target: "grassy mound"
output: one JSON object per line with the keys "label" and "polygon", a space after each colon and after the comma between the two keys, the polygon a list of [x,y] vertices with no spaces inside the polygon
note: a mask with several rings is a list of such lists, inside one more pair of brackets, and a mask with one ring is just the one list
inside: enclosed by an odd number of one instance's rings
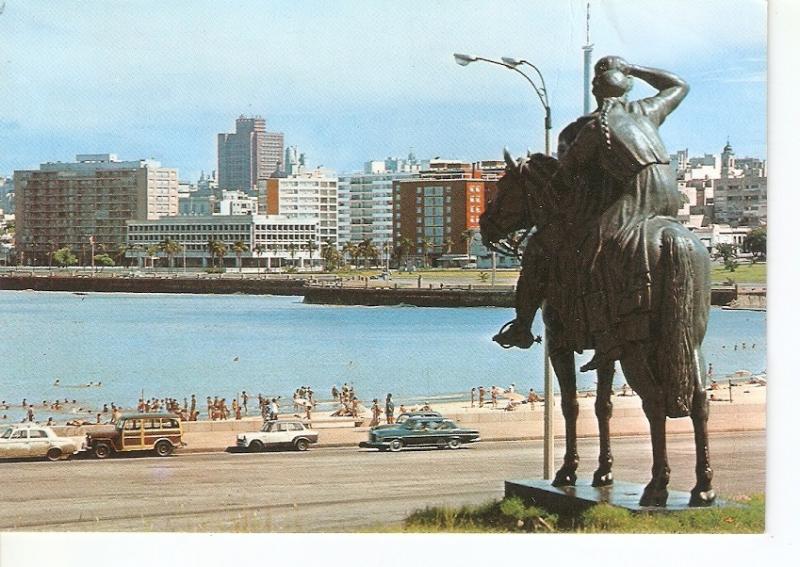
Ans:
{"label": "grassy mound", "polygon": [[763,533],[765,524],[765,503],[763,495],[741,499],[729,507],[690,510],[673,513],[654,512],[634,514],[626,510],[602,504],[593,507],[583,513],[574,516],[554,515],[534,506],[526,506],[520,498],[508,498],[476,507],[468,506],[457,509],[431,507],[414,512],[404,521],[403,530],[407,532],[421,532],[548,533],[668,533],[676,534],[705,533],[717,534],[722,533]]}

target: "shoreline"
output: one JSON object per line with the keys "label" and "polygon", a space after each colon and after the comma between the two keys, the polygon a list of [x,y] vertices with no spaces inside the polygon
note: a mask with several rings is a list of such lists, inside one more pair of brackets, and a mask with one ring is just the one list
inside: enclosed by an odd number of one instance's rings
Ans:
{"label": "shoreline", "polygon": [[[469,392],[465,392],[420,396],[395,397],[395,414],[400,415],[400,405],[406,405],[406,411],[416,411],[428,401],[432,411],[439,411],[445,415],[464,412],[471,413],[530,411],[526,401],[527,392],[499,392],[497,407],[492,407],[488,387],[484,407],[480,408],[476,394],[475,407],[471,405]],[[110,421],[112,413],[110,407],[104,412],[102,407],[84,407],[87,403],[76,400],[63,404],[64,410],[50,409],[49,403],[34,402],[23,407],[21,403],[8,403],[0,406],[0,426],[26,422],[25,416],[28,406],[33,409],[36,423],[45,424],[48,417],[53,417],[53,426],[68,427],[67,422],[78,420],[86,421],[85,425],[96,425],[98,413],[103,425]],[[766,391],[766,374],[735,375],[715,377],[719,389],[706,388],[708,395],[715,394],[715,402],[729,402],[729,397],[733,395],[734,404],[741,401],[743,395]],[[209,419],[204,400],[198,399],[197,409],[202,407],[197,420],[187,420],[183,423],[231,423],[261,420],[256,396],[251,396],[247,414],[243,412],[241,420],[234,419],[232,410],[228,419]],[[316,401],[311,421],[334,419],[331,415],[340,404],[328,398]],[[613,389],[612,400],[615,406],[640,408],[639,396],[631,391],[625,396],[621,388]],[[305,418],[302,410],[294,411],[293,401],[280,397],[279,416]],[[594,388],[584,388],[577,391],[579,403],[593,406],[596,397]],[[371,419],[371,403],[367,400],[360,400],[360,420],[367,422]],[[137,413],[136,406],[125,403],[118,406],[122,414]],[[753,395],[747,398],[760,404],[766,404],[766,397]],[[506,411],[506,407],[510,401],[519,403],[513,411]],[[543,408],[543,401],[535,402],[537,408]],[[560,399],[560,394],[557,390],[554,394],[556,400]],[[379,399],[381,410],[385,404]],[[353,417],[343,418],[353,422]],[[734,389],[728,388],[728,380]],[[544,394],[537,392],[540,397]]]}

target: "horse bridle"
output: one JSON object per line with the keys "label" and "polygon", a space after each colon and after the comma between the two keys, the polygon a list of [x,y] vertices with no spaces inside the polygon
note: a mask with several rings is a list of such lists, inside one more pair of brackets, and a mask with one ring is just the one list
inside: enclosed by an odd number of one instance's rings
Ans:
{"label": "horse bridle", "polygon": [[[524,180],[519,169],[513,170],[507,166],[506,170],[507,174],[513,174],[518,177],[524,192],[524,202],[525,206],[524,211],[523,224],[529,226],[519,238],[514,238],[510,233],[507,237],[496,242],[489,242],[487,247],[492,250],[505,256],[515,257],[521,260],[523,255],[519,252],[520,246],[528,237],[533,229],[533,218],[531,196],[525,188]],[[497,233],[502,233],[503,229],[496,224],[493,220],[487,218],[486,222],[493,227]],[[500,194],[498,194],[496,203],[499,207],[499,200]],[[516,233],[522,232],[519,229]]]}

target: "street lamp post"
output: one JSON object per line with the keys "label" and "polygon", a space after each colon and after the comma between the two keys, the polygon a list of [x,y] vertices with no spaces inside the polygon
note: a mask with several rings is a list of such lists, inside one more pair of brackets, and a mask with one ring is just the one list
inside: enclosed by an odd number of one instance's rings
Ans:
{"label": "street lamp post", "polygon": [[[456,62],[463,67],[477,61],[482,61],[501,66],[514,71],[521,75],[533,88],[545,111],[545,153],[549,158],[551,154],[550,145],[550,134],[552,127],[551,108],[544,78],[538,67],[526,60],[520,60],[508,57],[502,57],[501,61],[457,53],[453,55]],[[546,329],[543,343],[544,351],[544,396],[545,400],[544,417],[544,459],[543,475],[546,480],[552,479],[554,475],[554,404],[553,370],[550,360]],[[538,86],[530,76],[518,68],[524,65],[530,67],[536,72],[541,86]]]}
{"label": "street lamp post", "polygon": [[[463,67],[477,61],[481,61],[501,66],[514,71],[521,75],[533,88],[545,111],[544,122],[545,120],[545,154],[550,157],[551,154],[550,133],[552,129],[552,122],[551,109],[548,94],[543,76],[538,67],[526,60],[519,60],[508,57],[503,57],[498,61],[486,58],[456,53],[454,56],[456,62]],[[540,83],[539,87],[530,76],[519,69],[519,67],[524,65],[531,67],[536,73]]]}

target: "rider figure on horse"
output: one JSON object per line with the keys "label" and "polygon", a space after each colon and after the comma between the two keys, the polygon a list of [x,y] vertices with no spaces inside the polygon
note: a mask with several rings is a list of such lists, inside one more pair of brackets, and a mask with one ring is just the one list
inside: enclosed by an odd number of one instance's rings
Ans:
{"label": "rider figure on horse", "polygon": [[[587,218],[594,219],[579,229],[585,234],[583,266],[575,271],[582,297],[576,298],[589,314],[584,320],[595,347],[595,357],[580,370],[596,369],[600,364],[619,358],[622,340],[643,340],[647,338],[646,316],[649,309],[650,268],[643,236],[646,222],[655,216],[676,216],[682,201],[668,155],[657,129],[686,96],[689,87],[682,79],[668,72],[629,64],[620,57],[607,56],[597,62],[592,88],[599,108],[567,126],[559,135],[557,182],[566,183],[577,194]],[[547,228],[530,236],[525,250],[516,296],[516,318],[495,335],[494,340],[505,347],[529,348],[535,340],[531,332],[533,319],[544,298],[551,272],[551,260],[537,243],[546,236]],[[654,96],[631,102],[625,98],[633,83],[632,78],[639,78],[659,90]],[[609,263],[596,261],[601,255],[620,268],[613,270],[595,268]],[[614,323],[623,325],[614,333]]]}

